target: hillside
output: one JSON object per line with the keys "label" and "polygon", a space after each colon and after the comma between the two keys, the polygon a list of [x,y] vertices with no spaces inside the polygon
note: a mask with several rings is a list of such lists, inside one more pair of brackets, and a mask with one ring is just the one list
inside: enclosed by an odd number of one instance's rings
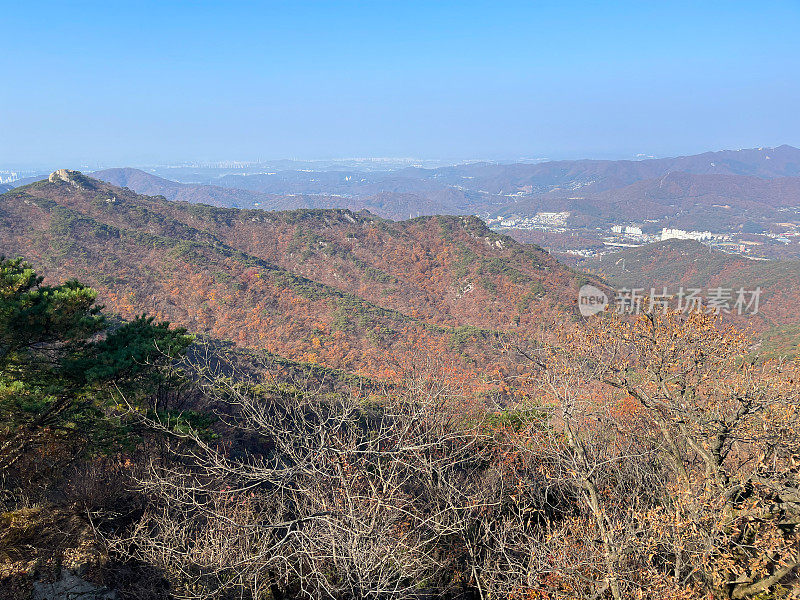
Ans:
{"label": "hillside", "polygon": [[659,177],[637,181],[625,186],[591,193],[585,190],[567,193],[556,191],[508,204],[496,209],[496,215],[525,215],[543,211],[571,211],[573,220],[588,223],[657,220],[666,225],[684,226],[693,229],[733,229],[745,219],[776,219],[780,208],[800,206],[800,177],[765,178],[754,176],[723,174],[695,174],[684,172],[670,172]]}
{"label": "hillside", "polygon": [[107,182],[118,187],[127,187],[138,193],[153,196],[159,195],[171,200],[197,202],[217,206],[240,207],[244,208],[262,205],[267,209],[280,208],[280,199],[266,194],[244,190],[224,188],[210,185],[181,183],[162,178],[138,169],[128,168],[117,168],[98,171],[91,174],[93,178]]}
{"label": "hillside", "polygon": [[[471,194],[452,188],[425,184],[421,185],[401,178],[395,181],[389,179],[369,180],[358,173],[333,173],[283,172],[270,175],[254,175],[248,176],[230,175],[215,179],[215,185],[177,182],[138,169],[118,168],[93,172],[91,176],[119,187],[127,187],[140,194],[164,196],[168,200],[185,201],[223,207],[281,210],[324,208],[345,208],[356,211],[366,210],[384,218],[401,219],[424,215],[449,214],[471,214],[483,200],[479,194]],[[349,183],[356,176],[356,183]]]}
{"label": "hillside", "polygon": [[101,301],[126,318],[144,311],[205,334],[301,360],[375,374],[423,347],[459,348],[465,361],[489,366],[496,357],[484,330],[528,328],[550,310],[572,307],[580,278],[535,246],[525,246],[488,230],[478,218],[432,217],[397,223],[344,210],[304,210],[274,213],[257,210],[224,209],[145,196],[72,172],[61,171],[47,180],[19,188],[0,196],[1,254],[27,257],[46,277],[59,280],[76,277],[99,289]]}
{"label": "hillside", "polygon": [[665,287],[673,295],[680,287],[706,290],[717,287],[750,290],[761,288],[758,314],[739,318],[735,316],[739,323],[753,328],[764,335],[768,346],[786,348],[793,347],[800,343],[800,315],[796,309],[800,300],[800,261],[754,260],[717,251],[698,242],[687,240],[670,240],[605,255],[599,259],[586,260],[580,263],[580,267],[604,278],[617,288],[639,288],[660,290]]}

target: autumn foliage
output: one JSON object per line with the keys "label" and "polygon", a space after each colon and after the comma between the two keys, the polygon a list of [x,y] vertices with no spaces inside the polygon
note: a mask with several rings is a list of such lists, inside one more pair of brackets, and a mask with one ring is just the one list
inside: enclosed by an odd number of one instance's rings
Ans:
{"label": "autumn foliage", "polygon": [[[189,338],[147,318],[118,327],[124,336],[82,340],[97,352],[81,375],[116,364],[103,385],[64,389],[59,406],[96,406],[104,427],[131,443],[71,454],[56,484],[3,489],[4,519],[10,521],[30,505],[78,507],[87,516],[107,574],[129,597],[399,599],[781,599],[797,597],[800,554],[800,372],[795,361],[761,358],[755,339],[707,314],[611,314],[580,320],[571,304],[580,278],[536,249],[523,247],[467,218],[428,218],[396,223],[346,211],[298,211],[274,214],[165,202],[82,178],[78,185],[38,183],[0,197],[8,248],[43,266],[52,279],[79,276],[94,284],[109,309],[130,320],[145,310],[203,335],[179,358]],[[13,408],[22,387],[11,377],[35,356],[23,348],[16,355],[13,374],[2,363],[6,404]],[[110,376],[148,366],[147,386]],[[179,335],[181,352],[159,354],[158,339]],[[65,287],[92,307],[96,293],[73,282]],[[125,336],[139,332],[147,352],[131,355]],[[60,449],[35,438],[41,463]],[[15,421],[3,433],[34,433]],[[58,364],[48,364],[48,378],[61,376]]]}
{"label": "autumn foliage", "polygon": [[628,320],[613,315],[545,331],[517,349],[530,368],[517,395],[508,395],[504,406],[479,401],[448,381],[447,364],[421,360],[396,373],[403,385],[362,394],[331,393],[269,385],[234,385],[209,378],[206,389],[237,407],[230,424],[259,441],[244,454],[190,435],[175,442],[192,446],[193,460],[178,469],[159,461],[144,481],[153,502],[139,528],[116,543],[164,570],[182,593],[204,597],[244,592],[248,597],[381,597],[390,589],[392,597],[533,598],[789,598],[795,592],[799,547],[797,364],[757,361],[746,335],[721,327],[710,316],[667,314]]}
{"label": "autumn foliage", "polygon": [[344,210],[306,210],[275,213],[168,202],[161,198],[143,196],[82,176],[79,184],[39,182],[0,196],[4,253],[24,256],[51,280],[77,278],[97,289],[100,301],[126,319],[145,313],[244,347],[264,349],[297,361],[320,364],[383,378],[391,361],[411,359],[410,347],[438,354],[446,352],[459,358],[460,377],[472,377],[476,386],[485,378],[476,375],[476,366],[490,373],[513,367],[496,349],[497,333],[520,331],[541,319],[542,314],[573,305],[579,278],[536,246],[525,246],[491,231],[475,217],[427,217],[398,223]]}

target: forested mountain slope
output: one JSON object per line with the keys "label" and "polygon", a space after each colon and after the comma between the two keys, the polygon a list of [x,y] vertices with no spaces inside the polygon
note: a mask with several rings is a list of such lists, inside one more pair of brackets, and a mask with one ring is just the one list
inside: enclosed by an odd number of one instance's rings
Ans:
{"label": "forested mountain slope", "polygon": [[768,345],[784,350],[795,348],[800,341],[800,317],[797,308],[800,303],[800,260],[754,260],[738,255],[727,254],[692,240],[668,240],[606,255],[598,259],[587,259],[580,264],[582,268],[604,278],[618,288],[641,288],[648,292],[653,288],[660,293],[665,287],[670,294],[676,294],[679,289],[701,289],[706,296],[709,289],[718,288],[729,290],[732,296],[739,289],[760,290],[758,313],[732,317],[741,325],[749,327],[764,335]]}
{"label": "forested mountain slope", "polygon": [[45,181],[18,188],[0,196],[1,254],[24,256],[51,279],[79,278],[100,290],[100,299],[126,318],[145,311],[195,331],[302,360],[374,374],[421,346],[457,348],[471,364],[492,365],[490,335],[481,330],[514,330],[531,325],[549,310],[571,309],[581,278],[536,247],[524,246],[488,230],[478,218],[432,217],[397,223],[344,210],[293,211],[281,213],[216,208],[143,196],[72,172],[62,171]]}

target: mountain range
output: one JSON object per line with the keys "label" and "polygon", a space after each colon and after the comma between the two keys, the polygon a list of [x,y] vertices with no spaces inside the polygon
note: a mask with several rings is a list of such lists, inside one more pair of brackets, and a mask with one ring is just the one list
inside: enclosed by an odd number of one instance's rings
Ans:
{"label": "mountain range", "polygon": [[271,181],[259,175],[243,176],[225,176],[215,180],[216,184],[183,183],[169,180],[141,170],[129,168],[115,168],[91,173],[93,177],[121,187],[127,187],[141,194],[160,195],[170,200],[181,200],[235,208],[261,208],[269,210],[287,210],[303,208],[346,208],[356,211],[366,210],[386,218],[401,219],[424,215],[447,214],[471,214],[480,201],[475,194],[467,194],[458,190],[408,182],[404,185],[397,185],[385,180],[362,186],[354,193],[346,191],[350,186],[339,185],[337,181],[356,176],[360,178],[362,174],[315,173],[316,178],[309,178],[308,173],[282,172],[279,181]]}
{"label": "mountain range", "polygon": [[475,163],[431,169],[409,167],[392,171],[324,171],[290,170],[257,173],[246,169],[171,170],[181,181],[172,181],[152,173],[131,169],[110,169],[93,173],[96,178],[146,194],[158,194],[173,200],[185,200],[221,206],[283,210],[298,208],[348,208],[355,211],[366,210],[386,218],[403,219],[421,215],[446,214],[471,214],[498,218],[529,217],[539,212],[569,211],[571,226],[593,226],[614,221],[663,220],[678,226],[714,222],[732,228],[746,219],[774,218],[776,209],[800,206],[800,150],[786,145],[775,148],[712,152],[683,157],[641,160],[583,160],[517,164]]}
{"label": "mountain range", "polygon": [[525,198],[496,209],[495,214],[510,217],[524,217],[542,211],[568,211],[572,213],[572,224],[593,225],[618,221],[657,221],[658,227],[667,226],[695,229],[731,230],[750,220],[773,220],[779,217],[782,209],[800,207],[800,177],[762,178],[764,177],[726,174],[696,174],[678,171],[667,173],[656,178],[645,179],[620,187],[593,192],[567,193],[556,191],[530,198]]}
{"label": "mountain range", "polygon": [[47,179],[0,195],[0,254],[24,257],[52,282],[76,278],[98,289],[101,301],[126,319],[145,312],[203,334],[248,347],[255,347],[296,360],[377,375],[395,361],[409,357],[420,348],[455,348],[462,367],[480,365],[491,372],[502,359],[493,340],[504,332],[529,327],[552,314],[575,314],[577,288],[588,279],[562,265],[537,246],[525,245],[491,231],[477,217],[439,216],[396,222],[343,209],[272,212],[215,207],[143,195],[70,171],[60,170]]}
{"label": "mountain range", "polygon": [[185,201],[224,207],[249,207],[256,206],[262,203],[268,206],[274,206],[280,203],[280,198],[267,194],[242,190],[226,188],[212,185],[190,184],[169,180],[141,170],[132,168],[116,168],[103,170],[93,173],[93,177],[107,182],[119,187],[126,187],[138,193],[153,196],[162,196],[170,200]]}

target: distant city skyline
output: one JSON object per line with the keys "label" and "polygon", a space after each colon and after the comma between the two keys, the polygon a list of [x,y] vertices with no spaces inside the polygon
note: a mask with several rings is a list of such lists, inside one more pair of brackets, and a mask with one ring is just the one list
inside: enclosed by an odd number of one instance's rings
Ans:
{"label": "distant city skyline", "polygon": [[[560,156],[535,158],[525,157],[500,159],[486,158],[457,159],[401,157],[363,157],[305,158],[296,157],[252,160],[222,160],[214,161],[192,160],[180,160],[151,163],[88,161],[49,161],[24,163],[4,162],[0,163],[0,183],[6,182],[5,176],[11,172],[17,172],[20,178],[36,173],[44,173],[60,168],[67,168],[88,171],[125,167],[155,171],[159,169],[185,168],[229,169],[234,170],[273,165],[280,170],[298,169],[305,165],[317,168],[321,171],[339,168],[344,169],[343,165],[352,164],[352,170],[393,170],[409,166],[418,166],[424,168],[462,165],[474,163],[515,164],[533,164],[551,161],[596,160],[625,160],[638,161],[692,155],[686,152],[669,156],[645,155],[641,153],[633,156]],[[704,151],[709,152],[735,150],[744,150],[748,148],[715,148]],[[363,169],[368,163],[381,163],[373,164],[371,169]],[[285,167],[277,167],[281,163],[285,163]]]}
{"label": "distant city skyline", "polygon": [[0,165],[117,166],[236,160],[330,160],[336,157],[413,157],[441,161],[603,158],[686,155],[712,150],[800,144],[800,77],[799,2],[708,2],[704,3],[584,2],[308,2],[177,2],[105,3],[91,1],[67,3],[0,4],[4,32],[0,42]]}
{"label": "distant city skyline", "polygon": [[[552,161],[570,161],[583,160],[636,161],[689,156],[710,152],[761,149],[771,149],[776,147],[761,146],[752,148],[711,148],[695,153],[681,153],[659,156],[640,153],[632,156],[621,156],[609,155],[605,156],[569,155],[533,158],[529,157],[507,158],[471,158],[461,159],[376,156],[319,158],[286,157],[282,158],[247,160],[178,160],[148,163],[91,161],[53,161],[18,163],[12,161],[0,163],[0,184],[5,181],[3,176],[12,171],[18,171],[23,178],[26,174],[42,173],[60,168],[66,168],[89,171],[124,167],[151,170],[178,168],[229,169],[233,170],[260,167],[266,168],[270,165],[282,170],[278,165],[285,163],[285,170],[299,169],[304,165],[318,167],[318,170],[334,170],[334,166],[351,164],[353,170],[392,170],[409,166],[416,166],[427,168],[462,165],[473,163],[516,164],[533,164]],[[379,163],[372,165],[373,169],[362,169],[370,163]]]}

